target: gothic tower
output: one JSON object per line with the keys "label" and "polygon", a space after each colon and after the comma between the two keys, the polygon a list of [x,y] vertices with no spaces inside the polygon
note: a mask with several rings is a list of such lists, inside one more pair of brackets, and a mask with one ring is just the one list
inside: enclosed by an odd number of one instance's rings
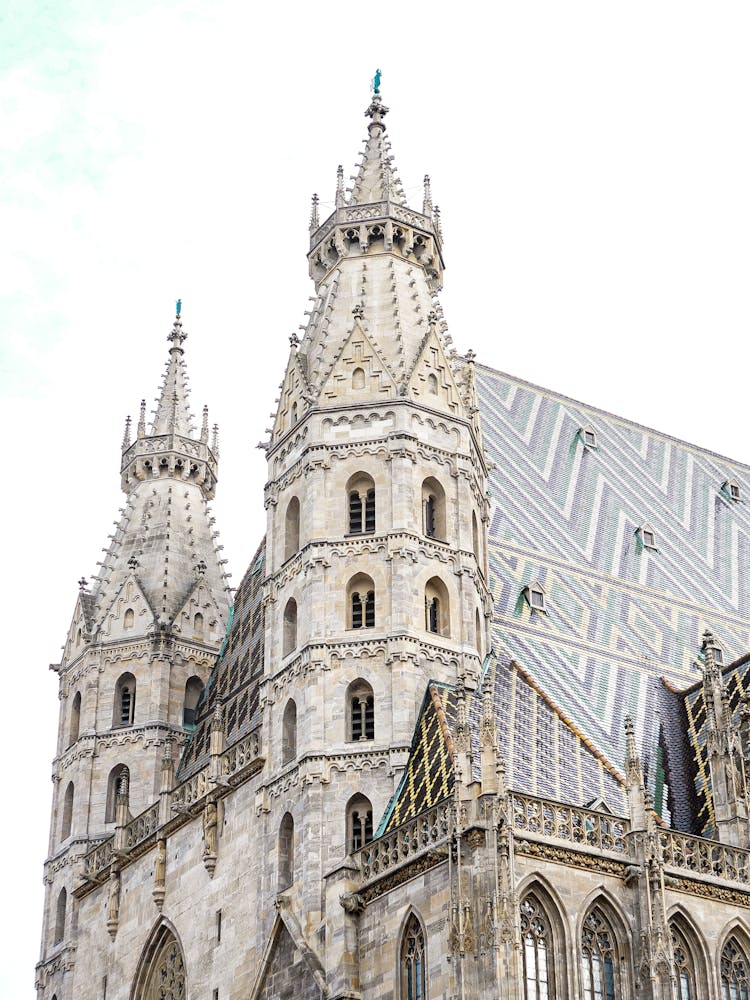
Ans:
{"label": "gothic tower", "polygon": [[207,408],[197,437],[189,404],[183,344],[185,339],[178,305],[163,384],[151,425],[147,431],[145,400],[142,404],[134,441],[127,418],[121,461],[122,488],[127,500],[91,587],[83,579],[62,658],[58,665],[60,709],[57,751],[53,766],[54,787],[49,852],[45,868],[46,899],[42,940],[42,963],[53,949],[62,967],[74,956],[77,931],[73,889],[80,859],[93,844],[112,834],[118,808],[136,816],[158,797],[161,762],[171,743],[180,746],[189,731],[202,690],[225,633],[228,616],[228,586],[208,504],[215,492],[218,454],[217,427],[210,445]]}
{"label": "gothic tower", "polygon": [[[443,272],[441,229],[426,177],[422,211],[408,208],[385,134],[386,107],[377,93],[367,110],[368,136],[352,190],[346,193],[339,166],[334,213],[320,223],[317,195],[313,199],[308,260],[316,294],[302,340],[294,336],[271,436],[263,445],[268,458],[265,614],[264,746],[269,748],[262,790],[269,842],[279,841],[280,856],[304,844],[304,858],[280,866],[278,887],[308,930],[341,911],[337,898],[326,907],[322,886],[332,867],[374,835],[373,820],[384,815],[404,767],[419,710],[430,679],[475,688],[488,647],[491,604],[487,583],[487,525],[486,467],[477,415],[472,358],[457,359],[437,299]],[[341,937],[341,990],[345,991],[347,945]]]}

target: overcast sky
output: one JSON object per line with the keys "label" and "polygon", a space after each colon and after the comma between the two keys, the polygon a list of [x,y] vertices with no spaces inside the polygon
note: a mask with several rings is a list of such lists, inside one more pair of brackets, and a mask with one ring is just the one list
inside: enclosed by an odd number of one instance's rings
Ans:
{"label": "overcast sky", "polygon": [[181,298],[195,414],[205,402],[222,429],[219,486],[214,511],[236,585],[263,532],[264,433],[285,366],[289,335],[300,328],[312,289],[305,259],[311,193],[319,192],[323,216],[332,206],[338,162],[350,176],[363,139],[370,78],[380,66],[389,135],[406,194],[418,208],[426,171],[444,222],[446,271],[442,305],[457,350],[475,349],[479,361],[747,462],[750,458],[745,412],[750,256],[749,30],[748,3],[566,3],[262,5],[217,0],[176,3],[4,0],[0,54],[0,313],[4,494],[5,722],[2,727],[4,895],[0,995],[31,999],[37,958],[58,704],[56,678],[46,666],[58,660],[76,598],[78,577],[94,574],[120,506],[119,453],[125,416],[156,395],[177,297]]}

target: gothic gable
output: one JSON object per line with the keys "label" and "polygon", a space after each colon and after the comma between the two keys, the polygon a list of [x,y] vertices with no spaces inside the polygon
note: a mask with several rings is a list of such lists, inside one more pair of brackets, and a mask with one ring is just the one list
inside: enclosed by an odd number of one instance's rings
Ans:
{"label": "gothic gable", "polygon": [[90,620],[88,595],[85,591],[81,591],[77,600],[73,616],[64,647],[63,662],[66,664],[77,658],[83,651],[89,640],[90,634]]}
{"label": "gothic gable", "polygon": [[174,620],[174,630],[182,635],[186,639],[192,639],[202,642],[209,642],[214,643],[220,641],[224,633],[225,627],[222,614],[206,581],[202,577],[195,585],[187,599]]}
{"label": "gothic gable", "polygon": [[277,440],[285,434],[301,417],[307,407],[307,397],[309,393],[309,384],[298,353],[293,348],[287,367],[284,379],[281,385],[281,390],[273,430],[273,439]]}
{"label": "gothic gable", "polygon": [[351,331],[322,385],[320,396],[321,401],[327,403],[353,403],[394,397],[397,390],[386,363],[357,318]]}
{"label": "gothic gable", "polygon": [[462,410],[462,396],[443,348],[433,327],[431,327],[423,342],[409,380],[409,393],[426,405],[444,410],[453,415],[460,415]]}
{"label": "gothic gable", "polygon": [[138,580],[131,572],[123,582],[112,604],[102,622],[100,633],[103,638],[108,641],[143,637],[153,622],[155,615]]}
{"label": "gothic gable", "polygon": [[322,1000],[324,994],[324,974],[319,962],[303,941],[295,941],[288,925],[288,917],[284,920],[278,912],[262,958],[255,985],[250,995],[250,1000],[301,1000]]}

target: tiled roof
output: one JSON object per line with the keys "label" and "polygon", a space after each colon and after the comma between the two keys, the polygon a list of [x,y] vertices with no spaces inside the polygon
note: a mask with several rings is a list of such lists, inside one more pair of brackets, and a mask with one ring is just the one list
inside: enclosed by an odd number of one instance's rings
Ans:
{"label": "tiled roof", "polygon": [[201,768],[208,761],[211,719],[217,698],[223,703],[227,747],[231,746],[258,724],[258,694],[263,665],[264,629],[263,625],[262,590],[265,543],[265,538],[254,557],[236,593],[225,641],[198,705],[195,730],[185,748],[178,769],[178,778],[182,780]]}

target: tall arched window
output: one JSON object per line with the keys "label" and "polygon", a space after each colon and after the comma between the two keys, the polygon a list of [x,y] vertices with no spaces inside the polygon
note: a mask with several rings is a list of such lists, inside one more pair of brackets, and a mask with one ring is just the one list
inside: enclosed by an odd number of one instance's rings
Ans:
{"label": "tall arched window", "polygon": [[349,581],[347,589],[348,612],[347,619],[347,627],[354,629],[375,627],[375,597],[374,580],[365,574],[358,574]]}
{"label": "tall arched window", "polygon": [[475,614],[475,644],[480,657],[483,655],[483,638],[481,620],[479,609],[476,609]]}
{"label": "tall arched window", "polygon": [[136,682],[134,676],[130,672],[122,674],[116,685],[114,705],[113,727],[127,726],[132,725],[134,721],[136,689]]}
{"label": "tall arched window", "polygon": [[78,740],[80,728],[81,694],[79,690],[74,696],[71,707],[69,731],[69,738],[68,745],[70,746]]}
{"label": "tall arched window", "polygon": [[676,978],[674,993],[675,1000],[697,1000],[695,981],[695,972],[690,949],[682,932],[673,920],[670,924],[671,938]]}
{"label": "tall arched window", "polygon": [[124,777],[129,780],[129,771],[126,765],[122,764],[117,764],[110,772],[108,779],[106,804],[105,809],[105,823],[113,823],[116,819],[117,796],[121,778]]}
{"label": "tall arched window", "polygon": [[352,741],[374,740],[374,700],[373,689],[366,681],[359,679],[350,684],[347,693],[347,740]]}
{"label": "tall arched window", "polygon": [[726,943],[721,954],[720,972],[721,978],[722,1000],[748,1000],[750,996],[750,968],[746,954],[735,936],[731,936]]}
{"label": "tall arched window", "polygon": [[72,781],[68,783],[65,793],[63,804],[61,831],[61,840],[65,840],[70,836],[72,823],[74,799],[74,785]]}
{"label": "tall arched window", "polygon": [[450,636],[450,608],[448,592],[444,582],[437,577],[432,577],[425,586],[425,627],[427,631],[444,636]]}
{"label": "tall arched window", "polygon": [[284,709],[282,725],[282,765],[286,764],[293,760],[297,754],[297,710],[295,701],[290,698]]}
{"label": "tall arched window", "polygon": [[555,996],[553,959],[554,955],[549,919],[535,894],[529,894],[523,900],[520,907],[524,994],[525,1000],[552,1000]]}
{"label": "tall arched window", "polygon": [[125,612],[124,617],[124,628],[129,629],[133,627],[134,623],[134,612],[132,608],[128,608]]}
{"label": "tall arched window", "polygon": [[187,681],[185,687],[183,707],[183,728],[192,728],[195,726],[197,707],[204,688],[202,680],[197,676],[192,676]]}
{"label": "tall arched window", "polygon": [[354,369],[352,376],[352,388],[355,390],[362,390],[365,386],[365,372],[360,366]]}
{"label": "tall arched window", "polygon": [[65,934],[67,899],[67,893],[65,888],[62,888],[57,898],[55,926],[54,931],[54,944],[58,944],[63,941]]}
{"label": "tall arched window", "polygon": [[296,496],[291,498],[286,510],[285,521],[284,548],[284,562],[297,553],[299,549],[300,529],[300,503]]}
{"label": "tall arched window", "polygon": [[600,907],[594,907],[584,919],[581,941],[581,970],[584,993],[584,1000],[621,1000],[622,994],[619,980],[618,959],[614,934]]}
{"label": "tall arched window", "polygon": [[375,486],[374,481],[368,474],[359,472],[348,480],[346,489],[348,509],[348,534],[371,533],[375,531]]}
{"label": "tall arched window", "polygon": [[417,916],[412,913],[404,929],[400,951],[401,983],[401,993],[403,1000],[426,1000],[425,936],[422,926]]}
{"label": "tall arched window", "polygon": [[138,1000],[156,1000],[156,998],[182,998],[187,996],[184,954],[179,941],[168,926],[161,924],[152,933],[143,951],[130,995]]}
{"label": "tall arched window", "polygon": [[424,480],[422,487],[423,531],[426,536],[440,540],[446,540],[446,508],[445,491],[437,479],[431,477]]}
{"label": "tall arched window", "polygon": [[350,798],[347,808],[347,852],[351,853],[360,849],[367,843],[371,841],[373,836],[373,814],[371,802],[364,795],[358,794]]}
{"label": "tall arched window", "polygon": [[472,510],[472,538],[473,550],[477,563],[481,567],[478,521],[477,520],[476,513]]}
{"label": "tall arched window", "polygon": [[282,819],[279,830],[278,845],[278,892],[282,891],[290,887],[294,880],[294,823],[292,815],[287,812]]}
{"label": "tall arched window", "polygon": [[289,655],[297,646],[297,605],[295,600],[291,597],[287,603],[284,611],[283,626],[283,656]]}

